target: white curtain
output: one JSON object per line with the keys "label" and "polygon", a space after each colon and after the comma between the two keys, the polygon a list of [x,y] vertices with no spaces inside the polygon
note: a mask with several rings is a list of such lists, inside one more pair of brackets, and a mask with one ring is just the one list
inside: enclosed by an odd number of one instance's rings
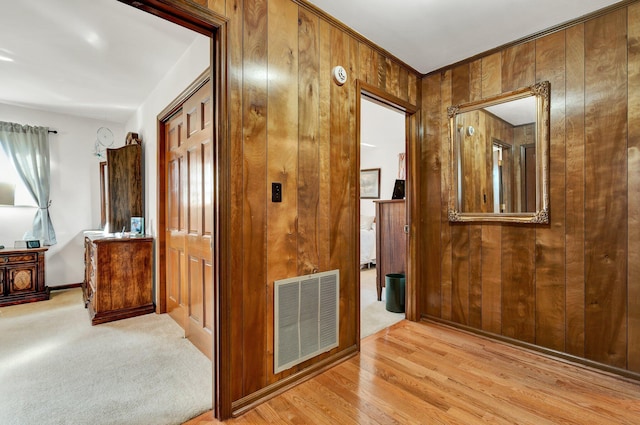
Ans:
{"label": "white curtain", "polygon": [[32,234],[34,238],[43,240],[44,245],[53,245],[57,242],[55,232],[49,215],[50,195],[50,160],[48,138],[48,127],[35,127],[0,121],[0,145],[13,163],[18,173],[38,205],[38,209],[34,218]]}

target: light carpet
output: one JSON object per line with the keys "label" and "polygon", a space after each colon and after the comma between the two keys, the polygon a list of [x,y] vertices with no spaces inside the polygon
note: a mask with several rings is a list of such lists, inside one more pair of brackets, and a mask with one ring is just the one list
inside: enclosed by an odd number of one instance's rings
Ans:
{"label": "light carpet", "polygon": [[182,328],[168,316],[153,314],[92,326],[84,306],[80,289],[53,291],[51,300],[0,308],[0,424],[7,425],[59,424],[124,425],[160,425],[179,424],[210,409],[212,404],[212,366],[210,361],[185,338]]}
{"label": "light carpet", "polygon": [[376,278],[376,268],[366,269],[361,270],[361,285],[360,289],[361,299],[361,338],[371,335],[396,323],[404,319],[405,313],[394,313],[386,310],[385,287],[382,291],[382,301],[377,301]]}

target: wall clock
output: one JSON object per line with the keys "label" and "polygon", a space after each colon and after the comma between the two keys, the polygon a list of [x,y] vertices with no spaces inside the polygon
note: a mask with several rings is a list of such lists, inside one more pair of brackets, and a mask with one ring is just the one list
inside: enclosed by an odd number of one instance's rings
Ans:
{"label": "wall clock", "polygon": [[97,131],[96,137],[94,155],[100,158],[104,158],[105,149],[113,146],[114,138],[112,131],[106,127],[100,127]]}

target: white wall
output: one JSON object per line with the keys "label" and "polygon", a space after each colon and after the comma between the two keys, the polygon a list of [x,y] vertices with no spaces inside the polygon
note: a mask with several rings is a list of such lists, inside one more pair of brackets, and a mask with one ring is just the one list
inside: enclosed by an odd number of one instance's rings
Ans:
{"label": "white wall", "polygon": [[210,66],[211,47],[210,38],[203,36],[198,36],[176,65],[168,71],[163,79],[140,107],[134,116],[127,122],[126,127],[130,131],[137,132],[142,139],[144,162],[145,204],[145,233],[156,237],[158,231],[157,226],[157,125],[158,115],[200,75]]}
{"label": "white wall", "polygon": [[[380,104],[363,97],[361,101],[361,143],[376,146],[372,147],[361,145],[361,169],[381,168],[380,199],[385,200],[391,199],[395,182],[398,177],[399,167],[399,154],[405,152],[405,114],[389,107]],[[361,215],[375,216],[375,207],[373,200],[365,199],[361,201]]]}
{"label": "white wall", "polygon": [[[114,146],[124,145],[125,132],[121,124],[66,115],[8,105],[0,103],[0,120],[35,126],[46,126],[53,130],[57,130],[59,134],[50,134],[51,184],[50,198],[51,202],[50,213],[56,234],[57,244],[50,247],[46,254],[45,280],[48,286],[82,283],[84,266],[82,232],[87,229],[97,229],[100,224],[99,176],[99,159],[93,154],[97,128],[104,126],[110,128],[114,134]],[[6,207],[0,207],[0,244],[11,248],[16,240],[21,240],[24,234],[31,231],[35,208],[25,207]]]}

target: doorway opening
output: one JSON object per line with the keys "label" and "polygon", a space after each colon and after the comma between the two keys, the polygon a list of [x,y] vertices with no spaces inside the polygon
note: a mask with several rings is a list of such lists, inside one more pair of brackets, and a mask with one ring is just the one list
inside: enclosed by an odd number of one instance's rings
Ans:
{"label": "doorway opening", "polygon": [[[204,172],[211,181],[211,191],[200,195],[208,199],[206,207],[199,209],[199,217],[189,217],[188,223],[206,223],[211,237],[206,241],[210,250],[203,259],[209,266],[204,272],[203,281],[211,281],[210,290],[202,294],[202,298],[206,298],[211,302],[207,317],[211,318],[208,324],[211,334],[211,357],[213,372],[213,411],[216,418],[225,419],[231,416],[230,378],[229,374],[230,352],[227,329],[228,325],[223,318],[227,317],[227,306],[225,302],[229,297],[227,257],[229,236],[224,223],[227,214],[223,206],[228,205],[227,191],[214,189],[218,187],[226,187],[229,183],[224,172],[228,167],[226,129],[225,122],[226,106],[225,61],[226,29],[225,22],[208,9],[187,4],[180,0],[120,0],[123,2],[211,38],[209,53],[209,68],[208,75],[210,83],[202,97],[210,99],[209,107],[202,109],[201,121],[213,123],[209,142],[210,152],[207,156],[216,167],[207,168]],[[167,311],[166,293],[167,267],[166,249],[168,241],[165,230],[169,227],[167,211],[170,203],[166,190],[158,189],[157,197],[156,283],[158,312]],[[163,182],[167,179],[165,150],[157,148],[157,182]],[[164,136],[160,133],[158,143],[164,143]]]}
{"label": "doorway opening", "polygon": [[[360,274],[360,337],[364,338],[405,319],[405,293],[407,262],[406,255],[407,237],[405,230],[406,219],[405,188],[407,176],[407,112],[386,100],[362,90],[360,97],[360,153],[359,157],[360,171],[360,240],[359,248]],[[385,284],[387,273],[403,277],[389,285]]]}

